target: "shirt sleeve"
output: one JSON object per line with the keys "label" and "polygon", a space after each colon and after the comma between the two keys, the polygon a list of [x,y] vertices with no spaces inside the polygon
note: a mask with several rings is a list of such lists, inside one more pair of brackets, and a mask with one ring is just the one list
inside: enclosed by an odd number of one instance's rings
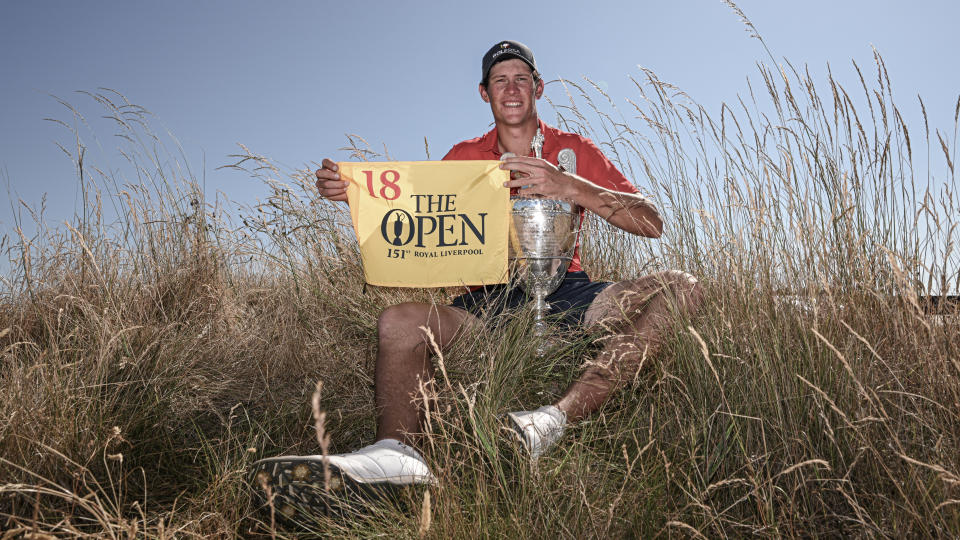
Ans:
{"label": "shirt sleeve", "polygon": [[581,152],[578,156],[578,162],[585,164],[582,170],[578,169],[578,175],[604,188],[619,192],[630,193],[638,193],[639,191],[633,183],[624,176],[593,142],[584,138]]}
{"label": "shirt sleeve", "polygon": [[458,144],[452,147],[444,156],[441,160],[461,160],[465,159],[462,155],[460,148],[462,146]]}

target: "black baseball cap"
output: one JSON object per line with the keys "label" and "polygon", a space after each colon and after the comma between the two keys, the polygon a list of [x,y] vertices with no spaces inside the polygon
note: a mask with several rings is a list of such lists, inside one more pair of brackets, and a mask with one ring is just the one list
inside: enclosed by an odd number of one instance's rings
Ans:
{"label": "black baseball cap", "polygon": [[517,58],[522,60],[531,67],[535,73],[537,69],[532,49],[517,41],[505,40],[497,43],[490,48],[483,57],[482,62],[482,73],[481,84],[486,85],[490,69],[495,64],[501,61],[511,58]]}

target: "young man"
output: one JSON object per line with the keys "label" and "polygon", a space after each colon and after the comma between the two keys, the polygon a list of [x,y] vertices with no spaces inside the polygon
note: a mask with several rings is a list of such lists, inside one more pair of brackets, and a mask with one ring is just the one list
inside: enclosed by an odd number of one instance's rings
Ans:
{"label": "young man", "polygon": [[[663,226],[658,212],[589,140],[548,126],[538,119],[536,103],[545,89],[530,48],[513,40],[496,43],[483,57],[479,96],[490,105],[496,127],[484,136],[457,144],[443,159],[499,159],[508,152],[515,156],[504,159],[501,167],[515,172],[505,186],[522,194],[570,200],[627,232],[650,238],[659,238]],[[552,311],[566,323],[605,331],[601,352],[558,402],[532,411],[511,412],[507,416],[534,460],[561,437],[565,426],[585,417],[597,409],[617,386],[632,379],[646,357],[653,355],[678,315],[692,316],[701,298],[696,279],[680,271],[666,272],[620,283],[591,282],[583,272],[576,252],[564,283],[548,298]],[[435,479],[415,446],[423,417],[416,400],[420,382],[432,379],[433,369],[426,337],[420,327],[428,327],[440,348],[445,351],[467,328],[481,324],[476,314],[483,310],[488,316],[524,304],[524,293],[503,285],[475,290],[456,298],[450,306],[410,303],[387,307],[378,320],[379,344],[375,373],[375,388],[378,426],[376,442],[355,452],[327,457],[335,488],[345,482],[361,489],[385,485],[429,484]],[[270,485],[279,494],[308,507],[322,504],[315,486],[323,485],[324,471],[322,456],[288,456],[261,460],[254,465],[255,483]],[[334,162],[325,159],[316,174],[320,195],[333,201],[346,201],[347,182],[341,180]],[[556,167],[558,151],[567,147],[576,151],[578,175]],[[542,135],[542,159],[531,156],[531,140]]]}

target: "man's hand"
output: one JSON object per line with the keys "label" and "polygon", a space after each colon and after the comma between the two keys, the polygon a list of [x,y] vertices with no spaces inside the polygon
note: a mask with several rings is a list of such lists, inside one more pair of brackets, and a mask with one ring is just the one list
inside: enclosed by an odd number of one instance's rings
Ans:
{"label": "man's hand", "polygon": [[323,159],[321,168],[314,173],[317,178],[316,186],[321,197],[335,201],[347,201],[347,194],[346,189],[350,182],[341,180],[336,163],[328,159]]}
{"label": "man's hand", "polygon": [[542,195],[548,198],[575,201],[577,193],[577,186],[584,181],[573,174],[562,171],[556,166],[543,159],[531,157],[509,157],[501,163],[500,168],[517,172],[514,178],[504,184],[508,188],[520,187],[519,196]]}

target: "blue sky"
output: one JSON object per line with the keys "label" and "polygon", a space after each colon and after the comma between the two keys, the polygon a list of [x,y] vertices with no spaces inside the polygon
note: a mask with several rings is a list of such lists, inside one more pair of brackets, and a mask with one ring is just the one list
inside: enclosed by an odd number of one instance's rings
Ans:
{"label": "blue sky", "polygon": [[[55,143],[70,143],[63,128],[42,119],[49,117],[70,121],[70,113],[50,95],[58,96],[95,115],[98,109],[76,91],[112,88],[155,113],[154,128],[169,130],[181,143],[195,175],[237,201],[251,202],[266,194],[265,187],[243,174],[214,168],[226,164],[239,143],[288,167],[308,166],[324,157],[347,159],[345,133],[361,134],[376,147],[386,146],[394,159],[425,159],[424,136],[436,160],[454,143],[486,132],[491,116],[476,92],[481,54],[498,39],[518,39],[532,47],[545,78],[596,79],[620,102],[635,95],[628,77],[639,73],[638,65],[649,68],[711,109],[746,91],[746,77],[757,78],[756,62],[769,60],[758,41],[750,38],[736,15],[719,0],[503,3],[421,2],[85,1],[0,2],[0,187],[33,206],[47,193],[47,219],[53,222],[68,220],[79,209],[76,173]],[[923,96],[933,126],[953,134],[953,111],[960,88],[955,25],[960,18],[960,2],[921,0],[911,3],[887,0],[744,0],[739,3],[776,55],[821,75],[828,61],[841,82],[855,82],[850,60],[871,67],[873,45],[884,55],[897,100],[910,126],[921,125],[916,94]],[[99,145],[107,168],[115,145],[108,129],[87,144]],[[9,204],[0,204],[0,235],[9,233],[13,223]]]}

